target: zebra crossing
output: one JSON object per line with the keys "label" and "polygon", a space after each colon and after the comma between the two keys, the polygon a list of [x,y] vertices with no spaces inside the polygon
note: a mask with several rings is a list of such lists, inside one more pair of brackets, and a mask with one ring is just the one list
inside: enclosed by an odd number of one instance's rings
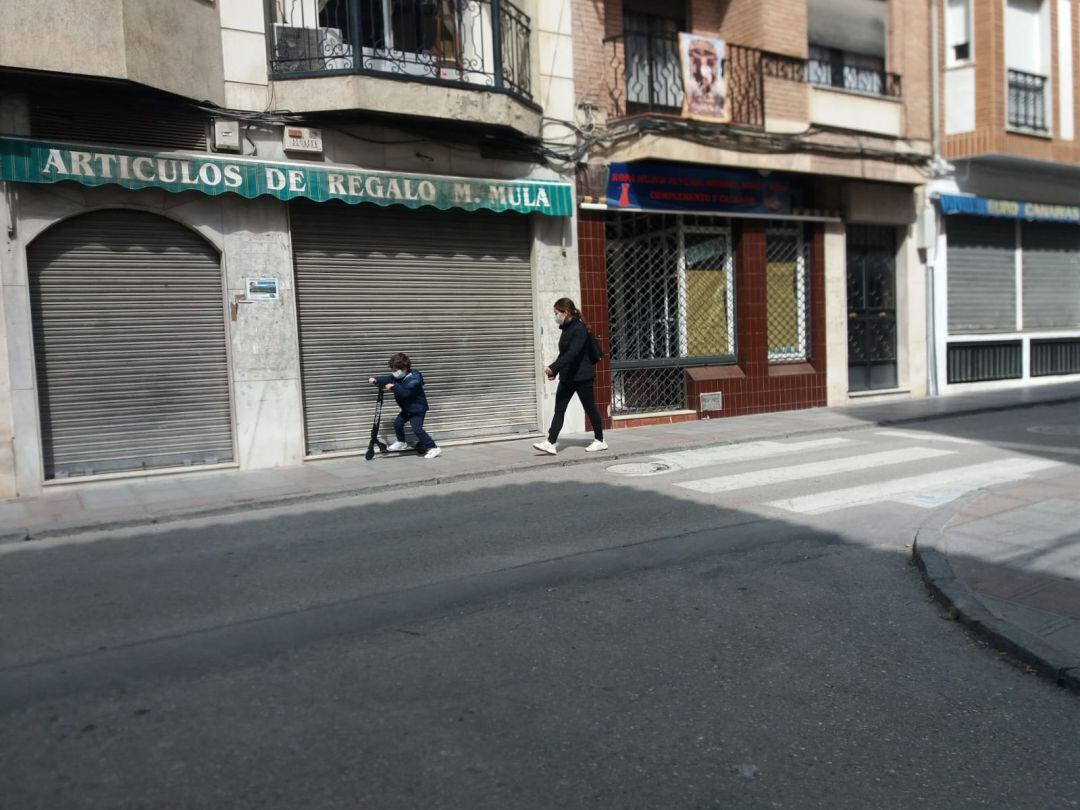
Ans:
{"label": "zebra crossing", "polygon": [[[757,489],[756,505],[791,513],[814,515],[876,504],[886,501],[924,509],[936,508],[977,490],[990,486],[1015,482],[1060,465],[1061,461],[1016,453],[1018,449],[1001,448],[1001,455],[976,441],[921,433],[883,430],[857,438],[840,436],[790,441],[760,441],[662,454],[653,457],[667,472],[680,480],[670,480],[671,487],[705,496],[715,496],[718,500],[733,493],[744,494]],[[686,479],[685,472],[715,467],[725,468],[722,474]],[[909,445],[878,450],[875,446],[903,438]],[[852,484],[848,475],[865,472],[872,481]],[[778,487],[798,491],[786,497],[776,497]],[[820,453],[829,457],[810,461],[798,458]],[[738,464],[752,469],[731,471]],[[986,461],[987,453],[997,456]],[[915,473],[910,465],[919,465]]]}

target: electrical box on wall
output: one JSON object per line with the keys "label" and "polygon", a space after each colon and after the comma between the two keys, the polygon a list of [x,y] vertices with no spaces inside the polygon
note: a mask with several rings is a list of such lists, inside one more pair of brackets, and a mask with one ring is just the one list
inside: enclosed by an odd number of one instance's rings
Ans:
{"label": "electrical box on wall", "polygon": [[316,128],[289,126],[285,126],[283,132],[283,147],[285,152],[315,153],[323,153],[323,144],[321,130]]}
{"label": "electrical box on wall", "polygon": [[239,152],[241,148],[241,142],[239,122],[226,119],[214,119],[213,124],[213,135],[212,142],[214,150],[220,152]]}
{"label": "electrical box on wall", "polygon": [[700,396],[700,410],[703,412],[714,412],[723,410],[722,399],[722,392],[713,392],[711,393],[702,393]]}

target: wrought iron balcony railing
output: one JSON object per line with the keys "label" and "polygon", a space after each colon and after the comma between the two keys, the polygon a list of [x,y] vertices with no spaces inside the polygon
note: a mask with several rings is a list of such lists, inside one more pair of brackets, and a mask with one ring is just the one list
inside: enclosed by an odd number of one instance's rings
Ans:
{"label": "wrought iron balcony railing", "polygon": [[884,59],[826,47],[810,45],[810,58],[806,63],[806,80],[812,84],[866,94],[896,98],[900,96],[900,76],[884,71]]}
{"label": "wrought iron balcony railing", "polygon": [[[765,77],[806,83],[823,84],[863,93],[899,98],[901,94],[901,81],[898,75],[852,65],[842,65],[834,74],[833,63],[797,58],[730,44],[726,44],[722,70],[725,80],[731,123],[751,127],[763,127],[765,116]],[[618,117],[647,113],[680,115],[683,104],[683,84],[677,36],[656,32],[642,33],[628,31],[605,39],[609,69],[607,87],[611,115]]]}
{"label": "wrought iron balcony railing", "polygon": [[271,39],[271,73],[275,79],[358,73],[390,75],[408,79],[469,87],[504,90],[530,101],[530,19],[509,0],[274,0]]}
{"label": "wrought iron balcony railing", "polygon": [[[683,106],[683,84],[677,36],[665,33],[630,31],[604,38],[610,70],[607,89],[612,113],[617,117],[645,113],[680,114]],[[763,51],[727,44],[721,70],[726,82],[726,97],[732,123],[755,127],[764,126],[763,77],[761,66]]]}
{"label": "wrought iron balcony railing", "polygon": [[1015,70],[1008,69],[1008,122],[1010,127],[1041,132],[1048,131],[1046,108],[1046,77]]}

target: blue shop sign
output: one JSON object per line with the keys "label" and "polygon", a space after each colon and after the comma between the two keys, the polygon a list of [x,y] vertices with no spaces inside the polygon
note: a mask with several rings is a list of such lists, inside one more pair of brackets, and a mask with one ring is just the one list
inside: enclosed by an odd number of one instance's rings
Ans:
{"label": "blue shop sign", "polygon": [[1080,224],[1080,207],[1055,204],[1004,200],[965,195],[942,195],[939,199],[943,215],[967,215],[1014,219]]}
{"label": "blue shop sign", "polygon": [[783,176],[738,170],[635,162],[637,163],[611,163],[606,202],[611,209],[665,210],[689,212],[721,212],[735,214],[790,215],[792,204],[791,182]]}

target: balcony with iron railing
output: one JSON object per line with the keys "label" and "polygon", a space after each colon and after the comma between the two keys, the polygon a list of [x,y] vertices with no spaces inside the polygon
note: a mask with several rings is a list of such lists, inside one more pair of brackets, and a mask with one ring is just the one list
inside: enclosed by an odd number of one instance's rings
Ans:
{"label": "balcony with iron railing", "polygon": [[1016,70],[1008,69],[1008,124],[1010,128],[1043,134],[1049,132],[1046,96],[1047,77]]}
{"label": "balcony with iron railing", "polygon": [[[847,53],[814,51],[814,58],[804,59],[726,43],[721,73],[724,78],[730,124],[753,128],[765,128],[766,79],[786,80],[878,99],[900,100],[901,80],[899,76],[853,59]],[[604,39],[609,67],[607,89],[610,115],[617,118],[645,114],[680,116],[683,106],[683,83],[677,35],[665,32],[625,32]]]}
{"label": "balcony with iron railing", "polygon": [[272,29],[270,36],[270,74],[276,80],[360,74],[476,90],[500,91],[531,104],[530,18],[508,0],[273,0]]}

